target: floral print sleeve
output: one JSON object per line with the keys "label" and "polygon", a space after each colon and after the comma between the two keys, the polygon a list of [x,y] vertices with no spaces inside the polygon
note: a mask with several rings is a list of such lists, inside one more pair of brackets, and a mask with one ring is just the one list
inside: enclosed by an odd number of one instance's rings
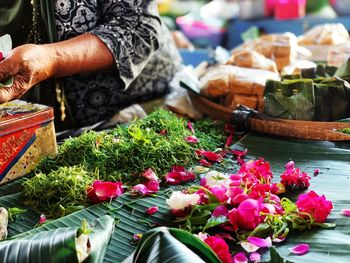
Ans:
{"label": "floral print sleeve", "polygon": [[151,56],[159,47],[159,43],[158,38],[161,24],[157,10],[157,1],[149,0],[102,0],[100,11],[100,17],[101,21],[89,32],[99,37],[107,46],[113,54],[116,62],[120,77],[125,85],[126,89],[131,83],[141,72],[149,60]]}

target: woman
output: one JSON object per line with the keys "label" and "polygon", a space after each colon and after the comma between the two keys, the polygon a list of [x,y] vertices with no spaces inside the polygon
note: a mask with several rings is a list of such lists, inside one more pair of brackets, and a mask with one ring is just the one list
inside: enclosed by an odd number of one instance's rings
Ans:
{"label": "woman", "polygon": [[[27,44],[16,47],[0,64],[0,82],[11,76],[15,77],[12,87],[0,89],[0,103],[20,97],[37,84],[51,78],[58,78],[63,90],[67,110],[73,118],[72,126],[85,126],[110,117],[119,110],[128,106],[133,103],[146,100],[163,95],[168,91],[168,83],[176,71],[180,60],[169,33],[162,24],[157,11],[157,0],[50,0],[42,1],[36,0],[34,4],[40,2],[41,6],[35,5],[32,27],[28,29],[23,28],[28,24],[23,20],[21,30],[27,30],[32,42],[42,30],[41,24],[50,24],[41,22],[38,9],[45,16],[45,8],[49,8],[53,3],[56,34],[58,42],[46,44]],[[0,15],[2,10],[19,9],[15,5],[19,4],[23,5],[31,0],[2,0],[0,4]],[[46,102],[48,97],[52,98],[56,94],[48,92],[53,89],[51,83],[51,89],[46,84],[41,87],[41,93],[47,91],[45,96],[41,96],[41,102]],[[28,6],[22,8],[22,13],[26,15]],[[2,31],[0,26],[0,33],[11,33]],[[52,35],[52,28],[47,30]],[[21,20],[25,16],[18,15]],[[58,95],[62,98],[61,90]]]}

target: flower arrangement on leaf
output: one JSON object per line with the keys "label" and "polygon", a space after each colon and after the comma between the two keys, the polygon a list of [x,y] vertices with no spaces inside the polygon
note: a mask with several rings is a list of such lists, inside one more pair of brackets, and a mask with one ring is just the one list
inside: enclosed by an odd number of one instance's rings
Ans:
{"label": "flower arrangement on leaf", "polygon": [[[304,172],[294,166],[294,162],[289,162],[286,166],[286,170],[281,176],[281,183],[272,182],[273,175],[269,163],[262,159],[242,162],[242,158],[247,152],[238,152],[234,155],[240,158],[241,168],[235,173],[230,175],[212,170],[201,175],[200,185],[194,185],[183,191],[174,191],[166,201],[176,219],[175,221],[182,228],[194,233],[200,232],[199,237],[212,248],[223,262],[246,262],[250,261],[259,262],[261,254],[257,253],[260,248],[271,247],[273,243],[283,242],[290,231],[310,229],[315,226],[328,227],[334,227],[334,225],[325,223],[333,207],[331,201],[327,200],[325,196],[321,196],[313,191],[304,194],[300,194],[295,203],[288,198],[279,196],[287,190],[297,190],[309,188],[310,177]],[[301,254],[306,253],[307,244],[303,244],[293,250]],[[238,253],[231,255],[232,248]]]}

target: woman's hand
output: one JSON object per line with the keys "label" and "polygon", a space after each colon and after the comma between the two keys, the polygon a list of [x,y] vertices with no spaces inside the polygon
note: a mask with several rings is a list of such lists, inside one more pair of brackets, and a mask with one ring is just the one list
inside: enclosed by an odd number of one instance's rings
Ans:
{"label": "woman's hand", "polygon": [[0,88],[0,103],[12,100],[20,97],[27,91],[36,84],[52,76],[54,72],[54,56],[52,56],[51,49],[44,46],[31,44],[20,46],[12,50],[6,58],[6,59],[0,62],[0,82],[4,81],[12,76],[14,79],[13,85],[9,87],[4,87]]}

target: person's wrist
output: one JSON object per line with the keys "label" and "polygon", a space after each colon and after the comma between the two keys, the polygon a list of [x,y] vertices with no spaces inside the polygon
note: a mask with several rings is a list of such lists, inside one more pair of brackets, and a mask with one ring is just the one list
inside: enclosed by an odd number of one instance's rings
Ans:
{"label": "person's wrist", "polygon": [[59,59],[57,54],[57,50],[54,45],[50,44],[42,44],[44,45],[39,45],[40,49],[40,55],[42,59],[41,60],[45,63],[41,64],[44,65],[43,71],[45,72],[45,76],[43,76],[45,79],[50,78],[55,76],[59,67]]}

